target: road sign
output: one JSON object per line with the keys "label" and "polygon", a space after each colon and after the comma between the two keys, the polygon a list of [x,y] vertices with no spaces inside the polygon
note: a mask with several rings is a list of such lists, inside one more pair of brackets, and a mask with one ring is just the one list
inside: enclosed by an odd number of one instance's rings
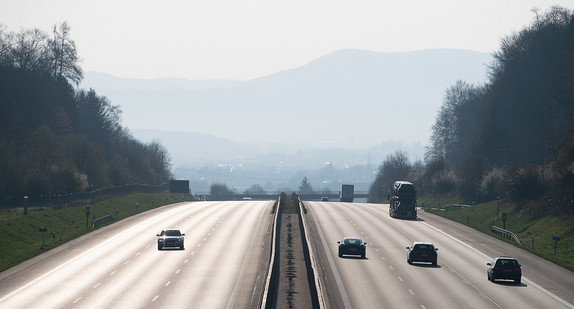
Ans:
{"label": "road sign", "polygon": [[560,237],[556,237],[556,236],[552,238],[555,242],[555,253],[556,255],[557,247],[557,242],[560,241]]}

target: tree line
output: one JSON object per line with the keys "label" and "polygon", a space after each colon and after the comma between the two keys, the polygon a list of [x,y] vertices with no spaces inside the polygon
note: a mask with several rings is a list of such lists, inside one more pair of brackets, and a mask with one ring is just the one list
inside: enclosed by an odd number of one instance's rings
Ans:
{"label": "tree line", "polygon": [[134,183],[153,185],[166,183],[171,178],[169,153],[157,140],[145,145],[133,137],[129,130],[121,125],[121,110],[105,97],[98,95],[94,89],[85,90],[74,88],[83,78],[74,42],[70,37],[70,27],[64,23],[54,27],[52,33],[48,34],[36,29],[10,32],[0,25],[0,162],[0,204],[19,203],[25,195],[32,203],[49,194],[72,193]]}
{"label": "tree line", "polygon": [[405,154],[400,151],[387,157],[380,167],[376,180],[371,187],[371,200],[382,201],[378,188],[389,187],[394,180],[413,180],[424,194],[455,194],[469,201],[479,202],[502,198],[510,198],[519,203],[522,211],[540,215],[547,213],[574,215],[574,97],[574,12],[564,8],[554,7],[544,14],[535,11],[536,15],[530,25],[502,39],[500,50],[494,53],[494,59],[488,68],[488,81],[482,85],[474,85],[460,80],[446,90],[444,100],[433,125],[430,143],[426,150],[424,162],[410,164]]}

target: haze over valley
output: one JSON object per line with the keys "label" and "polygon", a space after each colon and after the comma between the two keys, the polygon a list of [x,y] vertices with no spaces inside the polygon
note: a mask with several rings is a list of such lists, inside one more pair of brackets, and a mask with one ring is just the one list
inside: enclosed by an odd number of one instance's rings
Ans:
{"label": "haze over valley", "polygon": [[[135,137],[145,142],[159,140],[171,153],[175,178],[186,178],[192,181],[192,191],[208,191],[212,182],[223,182],[234,188],[242,188],[257,183],[268,190],[295,189],[306,173],[316,190],[322,188],[336,191],[340,184],[332,179],[324,180],[320,171],[328,167],[337,180],[357,183],[360,191],[363,182],[366,191],[373,178],[377,167],[387,154],[400,150],[406,152],[412,161],[423,160],[425,147],[446,89],[458,80],[479,84],[486,81],[488,64],[492,61],[492,54],[463,50],[437,49],[412,52],[386,53],[361,50],[342,50],[317,59],[303,66],[247,81],[219,80],[200,81],[170,78],[148,80],[120,78],[97,72],[87,72],[80,88],[93,88],[121,108],[124,126],[128,127]],[[342,179],[343,175],[350,176],[347,169],[357,165],[362,166],[363,171],[349,179]]]}

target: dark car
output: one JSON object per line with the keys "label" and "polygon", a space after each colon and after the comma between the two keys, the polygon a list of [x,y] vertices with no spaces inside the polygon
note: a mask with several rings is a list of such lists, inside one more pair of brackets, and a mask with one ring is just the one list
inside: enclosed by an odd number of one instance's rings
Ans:
{"label": "dark car", "polygon": [[343,255],[360,255],[362,259],[366,257],[366,244],[368,243],[363,242],[360,238],[350,237],[346,237],[342,241],[338,241],[339,246],[338,247],[338,256],[343,258]]}
{"label": "dark car", "polygon": [[184,234],[179,231],[181,230],[175,229],[163,229],[160,234],[157,234],[158,238],[157,240],[158,250],[161,250],[168,247],[176,247],[180,249],[180,250],[184,250]]}
{"label": "dark car", "polygon": [[515,283],[520,284],[522,274],[521,270],[521,266],[515,258],[506,256],[500,256],[493,259],[492,263],[487,263],[488,267],[487,272],[488,280],[493,282],[498,279],[514,280]]}
{"label": "dark car", "polygon": [[414,241],[410,247],[406,247],[408,250],[407,256],[407,260],[408,264],[412,264],[414,262],[430,262],[433,266],[437,266],[437,252],[438,248],[435,248],[433,243],[429,242],[418,242]]}
{"label": "dark car", "polygon": [[323,202],[327,202],[328,201],[328,197],[321,197],[321,201]]}

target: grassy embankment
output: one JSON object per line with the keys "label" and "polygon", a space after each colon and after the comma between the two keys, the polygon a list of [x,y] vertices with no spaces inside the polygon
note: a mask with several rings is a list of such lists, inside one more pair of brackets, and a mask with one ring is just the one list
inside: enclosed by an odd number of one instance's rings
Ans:
{"label": "grassy embankment", "polygon": [[[574,272],[574,223],[570,220],[559,218],[544,217],[532,220],[529,216],[514,212],[516,205],[502,200],[477,205],[473,207],[445,211],[443,208],[448,205],[459,204],[456,199],[437,199],[421,198],[417,201],[419,206],[425,205],[427,211],[450,219],[469,226],[486,234],[497,237],[568,269]],[[518,237],[522,245],[495,235],[490,230],[491,224],[503,228],[502,213],[507,213],[506,228]],[[555,251],[555,242],[552,237],[560,237]]]}
{"label": "grassy embankment", "polygon": [[[58,246],[64,243],[96,229],[91,227],[93,218],[99,218],[110,215],[115,218],[109,224],[147,210],[168,204],[190,199],[190,195],[172,194],[166,191],[154,194],[138,193],[102,200],[91,205],[88,228],[86,226],[86,208],[82,206],[73,207],[54,210],[50,208],[30,208],[25,216],[23,208],[6,211],[0,211],[0,272],[17,264]],[[38,231],[43,227],[47,229],[45,233]],[[55,231],[55,238],[51,235]],[[44,241],[42,241],[42,234],[44,234]]]}

